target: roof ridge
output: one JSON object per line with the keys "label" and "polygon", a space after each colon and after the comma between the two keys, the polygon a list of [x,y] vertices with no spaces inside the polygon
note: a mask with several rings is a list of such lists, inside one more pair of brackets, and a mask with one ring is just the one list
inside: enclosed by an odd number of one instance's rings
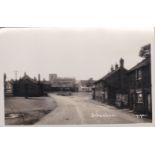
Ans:
{"label": "roof ridge", "polygon": [[[94,82],[96,83],[102,80],[105,80],[110,76],[118,71],[122,69],[123,68],[118,67],[120,68],[113,70],[115,71],[109,72],[103,76],[103,77],[96,81]],[[126,67],[125,69],[124,67],[123,69],[127,71]]]}
{"label": "roof ridge", "polygon": [[141,67],[146,66],[149,62],[150,64],[150,59],[149,58],[145,59],[147,58],[144,59],[139,62],[129,70],[129,72],[137,69]]}

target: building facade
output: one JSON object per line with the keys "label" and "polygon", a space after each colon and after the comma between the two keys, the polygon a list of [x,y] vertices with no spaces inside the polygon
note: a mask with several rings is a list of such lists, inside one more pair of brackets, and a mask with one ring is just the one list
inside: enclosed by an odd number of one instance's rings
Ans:
{"label": "building facade", "polygon": [[50,74],[49,77],[49,81],[51,85],[50,87],[50,91],[54,92],[55,91],[77,91],[78,87],[77,89],[76,79],[74,78],[62,77],[58,77],[57,74]]}
{"label": "building facade", "polygon": [[90,78],[87,80],[80,80],[78,84],[78,88],[79,92],[92,92],[93,87],[95,80],[92,79],[94,78]]}
{"label": "building facade", "polygon": [[134,110],[135,112],[140,113],[152,114],[152,107],[151,82],[151,57],[150,52],[151,48],[150,45],[143,46],[140,52],[140,56],[143,56],[144,58],[144,59],[132,68],[130,69],[128,74],[129,78],[129,101],[130,109]]}
{"label": "building facade", "polygon": [[102,78],[99,80],[95,82],[95,86],[93,90],[93,98],[102,102],[107,103],[121,107],[128,106],[128,74],[127,76],[128,71],[124,68],[124,61],[121,57],[120,61],[120,65],[119,67],[116,63],[115,68],[111,67],[111,71]]}
{"label": "building facade", "polygon": [[151,75],[151,45],[149,44],[142,47],[138,55],[144,59],[129,70],[125,69],[124,66],[124,60],[120,58],[120,66],[116,65],[115,64],[115,69],[111,68],[111,72],[110,72],[100,79],[94,83],[93,94],[93,99],[100,101],[104,103],[109,103],[115,105],[119,107],[127,107],[131,110],[132,110],[136,113],[143,114],[147,114],[147,116],[152,116],[152,106]]}
{"label": "building facade", "polygon": [[15,81],[13,81],[9,80],[11,81],[6,81],[5,84],[5,96],[7,96],[8,97],[13,95],[13,82]]}

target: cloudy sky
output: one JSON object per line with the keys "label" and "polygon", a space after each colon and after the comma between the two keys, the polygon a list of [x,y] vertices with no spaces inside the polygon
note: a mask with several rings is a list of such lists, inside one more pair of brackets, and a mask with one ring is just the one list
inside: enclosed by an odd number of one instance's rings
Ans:
{"label": "cloudy sky", "polygon": [[125,61],[125,66],[128,70],[142,59],[138,55],[138,54],[141,47],[151,42],[153,37],[153,28],[2,28],[0,31],[0,51],[1,55],[0,59],[1,65],[1,72],[6,72],[9,78],[15,78],[14,71],[18,71],[18,77],[22,76],[25,71],[32,77],[37,76],[38,73],[40,73],[42,78],[48,79],[48,73],[56,73],[60,76],[65,77],[74,77],[79,80],[80,79],[87,79],[91,77],[98,79],[105,75],[109,71],[112,64],[114,65],[120,61],[118,60],[122,57]]}

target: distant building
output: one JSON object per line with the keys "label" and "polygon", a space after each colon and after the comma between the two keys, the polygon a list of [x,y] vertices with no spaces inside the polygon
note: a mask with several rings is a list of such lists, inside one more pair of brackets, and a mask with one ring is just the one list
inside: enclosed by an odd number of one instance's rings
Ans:
{"label": "distant building", "polygon": [[124,61],[121,57],[120,61],[120,65],[119,67],[116,63],[115,68],[111,67],[111,71],[102,78],[95,82],[95,86],[93,89],[93,98],[102,102],[103,102],[115,105],[119,107],[129,106],[128,105],[128,77],[127,73],[128,73],[127,69],[124,68]]}
{"label": "distant building", "polygon": [[13,92],[13,82],[15,81],[11,80],[10,81],[8,80],[7,82],[7,76],[5,72],[4,74],[4,78],[3,76],[4,82],[4,93],[5,97],[7,97],[12,96]]}
{"label": "distant building", "polygon": [[79,91],[82,92],[92,92],[92,90],[95,80],[92,79],[94,78],[91,78],[87,80],[83,80],[79,81],[78,88]]}
{"label": "distant building", "polygon": [[46,92],[46,93],[51,91],[51,82],[50,81],[46,81],[45,78],[42,82],[41,80],[41,83],[43,87],[44,92]]}
{"label": "distant building", "polygon": [[130,69],[128,74],[129,76],[129,101],[130,109],[132,109],[136,112],[141,113],[146,113],[151,114],[152,112],[151,86],[151,62],[150,58],[151,56],[150,54],[151,48],[150,44],[143,47],[142,48],[140,52],[140,56],[144,57],[144,59],[132,68]]}
{"label": "distant building", "polygon": [[21,79],[14,81],[13,86],[13,95],[16,96],[27,97],[25,98],[30,97],[34,97],[43,96],[44,94],[43,90],[43,86],[40,82],[38,79],[38,81],[35,79],[30,78],[26,73],[25,73],[23,77]]}
{"label": "distant building", "polygon": [[6,97],[11,96],[13,95],[13,82],[15,81],[11,80],[9,81],[5,81],[5,96],[8,96]]}
{"label": "distant building", "polygon": [[51,91],[77,91],[77,87],[76,80],[75,78],[62,77],[58,77],[57,74],[50,74],[49,76],[49,80],[51,84]]}
{"label": "distant building", "polygon": [[51,85],[57,78],[57,74],[49,74],[49,82],[51,82]]}

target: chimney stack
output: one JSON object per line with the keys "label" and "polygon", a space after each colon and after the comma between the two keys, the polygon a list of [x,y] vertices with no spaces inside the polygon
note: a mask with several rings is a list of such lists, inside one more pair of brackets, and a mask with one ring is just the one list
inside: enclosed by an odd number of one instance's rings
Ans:
{"label": "chimney stack", "polygon": [[25,71],[24,74],[25,77],[27,75]]}
{"label": "chimney stack", "polygon": [[124,68],[124,59],[121,58],[120,61],[120,68]]}
{"label": "chimney stack", "polygon": [[119,69],[118,68],[118,64],[116,62],[115,66],[115,70]]}
{"label": "chimney stack", "polygon": [[38,74],[38,80],[40,83],[40,74]]}
{"label": "chimney stack", "polygon": [[6,81],[7,77],[6,73],[4,73],[4,81]]}
{"label": "chimney stack", "polygon": [[114,71],[113,64],[111,67],[111,72],[113,72]]}

